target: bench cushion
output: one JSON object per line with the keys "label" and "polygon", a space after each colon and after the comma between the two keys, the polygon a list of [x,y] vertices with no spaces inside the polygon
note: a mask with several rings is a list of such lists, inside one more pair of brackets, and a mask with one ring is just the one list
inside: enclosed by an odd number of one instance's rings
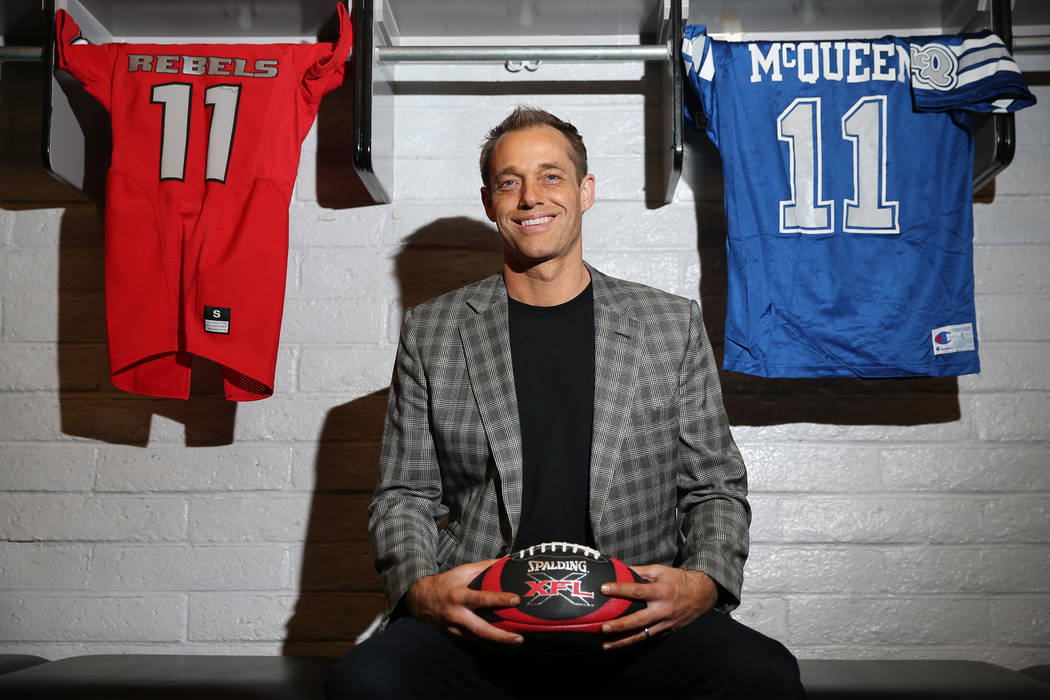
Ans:
{"label": "bench cushion", "polygon": [[1012,670],[991,663],[965,660],[801,660],[800,667],[802,681],[810,700],[839,700],[868,698],[942,700],[1003,700],[1015,698],[1050,699],[1050,687]]}
{"label": "bench cushion", "polygon": [[58,660],[0,676],[0,697],[10,700],[84,699],[143,700],[148,698],[208,700],[214,698],[229,700],[323,700],[324,684],[333,660],[319,657],[160,655],[86,655]]}

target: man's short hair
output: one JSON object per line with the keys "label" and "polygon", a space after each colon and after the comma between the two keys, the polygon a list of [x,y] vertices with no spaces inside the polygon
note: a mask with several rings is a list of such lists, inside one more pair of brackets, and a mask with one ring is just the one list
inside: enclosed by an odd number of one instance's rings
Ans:
{"label": "man's short hair", "polygon": [[489,186],[490,169],[493,149],[500,138],[508,132],[542,126],[549,126],[561,132],[567,140],[570,159],[575,169],[578,182],[582,181],[587,172],[587,153],[583,140],[576,127],[546,111],[528,106],[519,106],[499,124],[491,129],[481,147],[480,162],[480,173],[485,186]]}

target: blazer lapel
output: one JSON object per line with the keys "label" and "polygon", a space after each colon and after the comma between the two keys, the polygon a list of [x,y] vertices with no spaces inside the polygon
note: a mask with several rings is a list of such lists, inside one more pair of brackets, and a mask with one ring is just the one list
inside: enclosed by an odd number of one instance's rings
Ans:
{"label": "blazer lapel", "polygon": [[590,493],[589,500],[592,531],[597,540],[602,515],[619,458],[620,448],[635,392],[645,329],[639,321],[623,313],[601,274],[591,268],[594,296],[595,354],[594,415],[590,469]]}
{"label": "blazer lapel", "polygon": [[503,500],[511,528],[510,537],[512,542],[520,520],[522,492],[522,452],[519,416],[515,390],[509,336],[506,291],[501,276],[497,274],[489,279],[467,303],[477,314],[463,322],[459,330],[472,390],[500,479]]}

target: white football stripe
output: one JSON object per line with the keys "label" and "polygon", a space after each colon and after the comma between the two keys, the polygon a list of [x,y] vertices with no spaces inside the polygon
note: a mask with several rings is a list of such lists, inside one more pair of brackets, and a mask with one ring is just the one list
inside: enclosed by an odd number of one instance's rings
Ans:
{"label": "white football stripe", "polygon": [[999,61],[965,71],[959,77],[957,87],[962,87],[992,76],[1001,71],[1019,73],[1021,72],[1018,66],[1011,60],[1001,60]]}
{"label": "white football stripe", "polygon": [[713,50],[712,52],[709,46],[705,53],[702,69],[700,73],[701,80],[702,79],[709,82],[714,78]]}
{"label": "white football stripe", "polygon": [[1011,58],[1005,47],[1001,46],[993,47],[995,46],[973,52],[959,59],[959,66],[961,70],[982,62],[994,59]]}
{"label": "white football stripe", "polygon": [[993,33],[983,38],[972,38],[964,40],[962,43],[955,45],[950,45],[951,50],[958,56],[970,51],[993,45],[1002,45],[1001,39]]}

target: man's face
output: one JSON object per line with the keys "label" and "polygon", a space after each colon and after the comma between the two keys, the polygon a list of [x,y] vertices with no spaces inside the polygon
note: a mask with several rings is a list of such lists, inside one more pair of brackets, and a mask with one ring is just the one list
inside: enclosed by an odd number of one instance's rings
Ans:
{"label": "man's face", "polygon": [[563,260],[573,256],[582,257],[582,213],[591,207],[594,197],[594,176],[587,173],[580,182],[570,157],[568,141],[558,130],[545,125],[506,133],[497,142],[492,154],[488,187],[482,188],[482,197],[488,218],[495,223],[503,241],[504,261],[514,269],[523,270],[551,260]]}

